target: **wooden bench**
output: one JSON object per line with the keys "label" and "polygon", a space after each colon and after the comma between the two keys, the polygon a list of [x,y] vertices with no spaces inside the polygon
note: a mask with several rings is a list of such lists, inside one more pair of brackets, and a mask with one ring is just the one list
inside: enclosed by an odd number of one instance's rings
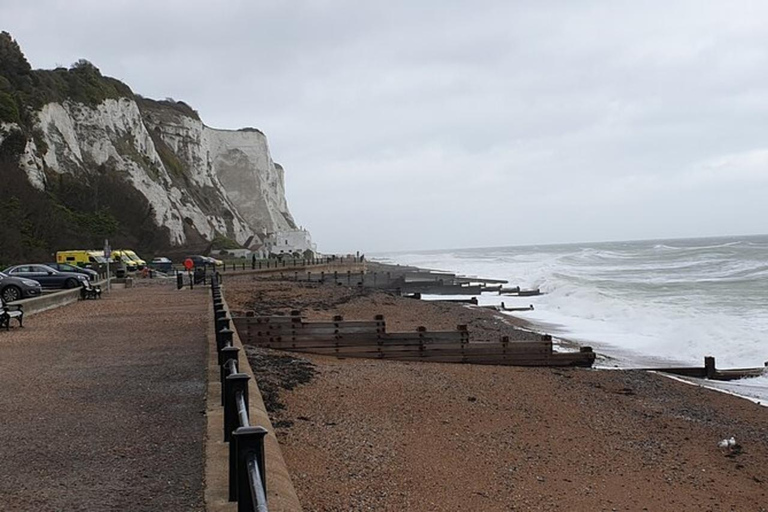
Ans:
{"label": "wooden bench", "polygon": [[7,330],[10,330],[10,321],[15,318],[19,322],[19,327],[23,327],[23,306],[19,304],[7,304],[0,296],[0,327],[5,326]]}
{"label": "wooden bench", "polygon": [[89,281],[85,281],[82,286],[81,291],[81,297],[83,300],[92,299],[97,299],[101,297],[101,289],[99,285],[95,286]]}

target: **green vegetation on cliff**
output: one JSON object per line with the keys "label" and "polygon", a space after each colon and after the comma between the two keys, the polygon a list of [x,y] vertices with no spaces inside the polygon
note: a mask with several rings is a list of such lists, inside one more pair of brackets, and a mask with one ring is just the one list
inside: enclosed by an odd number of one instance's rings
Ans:
{"label": "green vegetation on cliff", "polygon": [[127,85],[116,79],[103,76],[97,67],[82,58],[68,69],[60,68],[52,70],[33,70],[18,45],[7,32],[0,32],[0,122],[11,122],[31,127],[33,113],[49,102],[60,102],[68,100],[89,105],[96,105],[109,98],[133,97],[133,93]]}
{"label": "green vegetation on cliff", "polygon": [[[70,248],[101,248],[104,238],[110,238],[115,246],[123,246],[149,252],[166,248],[169,236],[166,229],[155,225],[154,213],[146,198],[137,190],[108,162],[77,175],[46,172],[46,187],[44,191],[33,187],[19,164],[29,139],[35,139],[38,149],[45,152],[45,144],[35,129],[35,112],[48,103],[68,100],[88,105],[96,105],[109,98],[134,97],[130,88],[118,80],[102,76],[99,70],[88,61],[80,60],[68,69],[32,70],[18,45],[7,32],[0,32],[0,123],[15,123],[20,129],[5,129],[0,138],[0,264],[27,261],[47,261],[52,259],[55,251]],[[131,156],[140,163],[146,163],[136,154]],[[134,149],[125,143],[127,152]]]}

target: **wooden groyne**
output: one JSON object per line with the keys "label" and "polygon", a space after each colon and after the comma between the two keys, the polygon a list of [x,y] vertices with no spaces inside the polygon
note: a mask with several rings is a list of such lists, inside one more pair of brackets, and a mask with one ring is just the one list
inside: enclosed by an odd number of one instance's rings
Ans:
{"label": "wooden groyne", "polygon": [[[418,269],[380,266],[388,270],[378,271],[361,271],[313,270],[301,271],[297,270],[280,272],[280,278],[300,282],[332,283],[342,285],[364,287],[370,287],[405,295],[417,293],[439,295],[480,295],[483,291],[500,292],[508,281],[496,279],[460,276],[445,272],[426,271]],[[520,290],[517,286],[515,293]]]}
{"label": "wooden groyne", "polygon": [[658,368],[650,368],[646,369],[676,375],[698,378],[705,378],[711,380],[728,381],[751,377],[757,377],[763,375],[768,375],[768,362],[766,362],[764,367],[750,368],[722,369],[717,369],[714,357],[709,356],[705,358],[703,367],[680,367]]}
{"label": "wooden groyne", "polygon": [[253,312],[243,316],[233,316],[233,323],[244,343],[274,349],[334,356],[451,363],[518,366],[578,366],[589,367],[594,363],[595,355],[589,347],[582,348],[580,352],[554,352],[551,336],[543,335],[539,340],[519,342],[512,342],[505,336],[498,342],[471,342],[468,328],[462,324],[452,331],[429,331],[421,326],[414,332],[388,332],[383,315],[378,315],[371,321],[348,321],[339,316],[328,322],[308,321],[297,315],[287,316],[256,316]]}

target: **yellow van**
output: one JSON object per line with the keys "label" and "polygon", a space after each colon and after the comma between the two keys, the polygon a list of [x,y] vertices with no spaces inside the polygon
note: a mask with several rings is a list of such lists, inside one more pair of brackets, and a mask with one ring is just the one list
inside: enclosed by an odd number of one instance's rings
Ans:
{"label": "yellow van", "polygon": [[137,263],[130,258],[121,250],[112,250],[111,253],[111,260],[119,265],[124,265],[127,272],[135,272],[137,269]]}
{"label": "yellow van", "polygon": [[138,270],[143,270],[146,266],[146,261],[140,258],[133,250],[128,250],[124,249],[120,251],[130,259],[136,263]]}
{"label": "yellow van", "polygon": [[107,263],[102,251],[84,250],[69,250],[65,251],[58,251],[56,254],[56,263],[64,263],[86,268],[92,268]]}

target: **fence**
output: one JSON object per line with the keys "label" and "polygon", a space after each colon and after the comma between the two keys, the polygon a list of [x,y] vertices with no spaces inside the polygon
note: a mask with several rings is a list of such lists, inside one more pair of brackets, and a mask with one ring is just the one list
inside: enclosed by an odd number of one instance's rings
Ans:
{"label": "fence", "polygon": [[249,415],[248,384],[250,377],[244,373],[240,373],[238,366],[239,349],[233,345],[233,332],[230,328],[231,319],[223,301],[218,277],[214,274],[211,278],[211,286],[214,309],[214,316],[220,377],[222,386],[221,403],[224,408],[224,441],[229,443],[229,501],[237,502],[239,512],[267,512],[264,438],[268,432],[262,426],[251,426]]}

